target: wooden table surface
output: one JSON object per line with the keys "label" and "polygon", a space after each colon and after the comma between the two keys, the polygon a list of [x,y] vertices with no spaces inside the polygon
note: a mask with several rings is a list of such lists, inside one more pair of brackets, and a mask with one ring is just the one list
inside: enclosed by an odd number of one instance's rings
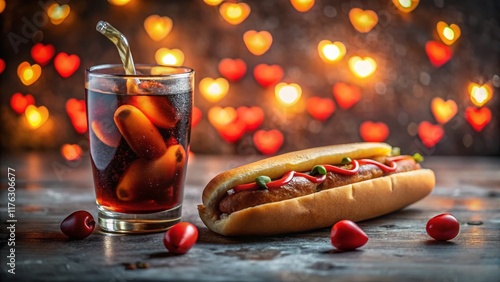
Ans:
{"label": "wooden table surface", "polygon": [[[437,177],[437,186],[429,197],[403,210],[359,224],[370,237],[368,244],[356,251],[342,253],[334,251],[329,239],[329,229],[267,238],[226,238],[211,232],[203,225],[196,212],[196,205],[201,202],[201,192],[205,184],[219,172],[235,165],[252,161],[252,157],[228,157],[196,156],[189,166],[183,213],[183,219],[196,224],[200,233],[198,242],[188,254],[171,257],[162,244],[163,233],[140,235],[120,235],[106,234],[97,230],[87,239],[76,241],[68,240],[59,230],[60,221],[73,211],[83,209],[97,216],[90,165],[88,157],[74,163],[66,163],[58,154],[42,153],[2,156],[2,186],[0,198],[1,234],[1,281],[277,281],[500,281],[500,158],[427,157],[424,166],[434,169]],[[451,212],[459,219],[461,231],[458,237],[449,242],[435,242],[426,235],[425,226],[428,219],[441,212]],[[7,225],[7,167],[15,169],[16,177],[15,220],[15,274],[8,273],[7,257],[9,253]],[[127,270],[125,264],[139,262],[150,264],[148,269]]]}

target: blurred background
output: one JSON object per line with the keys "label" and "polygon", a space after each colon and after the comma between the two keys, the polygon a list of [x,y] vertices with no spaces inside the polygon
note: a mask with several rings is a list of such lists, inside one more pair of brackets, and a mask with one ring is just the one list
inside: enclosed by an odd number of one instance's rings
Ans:
{"label": "blurred background", "polygon": [[195,154],[276,154],[315,146],[362,141],[384,141],[401,148],[402,152],[429,155],[500,155],[500,98],[500,3],[494,0],[470,1],[369,0],[364,1],[288,0],[242,1],[194,0],[167,1],[137,0],[84,1],[80,0],[40,1],[0,0],[0,21],[2,33],[0,60],[1,149],[8,152],[59,150],[67,160],[77,158],[88,149],[84,94],[84,70],[94,65],[120,62],[117,50],[110,41],[95,30],[98,20],[105,20],[121,31],[128,39],[136,63],[182,65],[194,68],[196,72],[191,150]]}

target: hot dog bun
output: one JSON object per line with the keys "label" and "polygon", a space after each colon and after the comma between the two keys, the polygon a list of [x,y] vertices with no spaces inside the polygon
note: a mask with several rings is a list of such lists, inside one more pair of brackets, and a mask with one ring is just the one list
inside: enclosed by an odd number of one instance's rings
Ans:
{"label": "hot dog bun", "polygon": [[340,164],[343,158],[348,157],[352,159],[369,158],[389,155],[391,151],[391,146],[384,143],[370,143],[366,142],[320,147],[285,154],[269,158],[232,169],[218,175],[208,183],[203,192],[202,198],[203,204],[198,206],[199,216],[208,228],[217,233],[228,236],[247,235],[268,235],[290,233],[328,227],[340,220],[347,219],[359,221],[383,215],[402,208],[421,199],[431,192],[435,183],[434,173],[428,169],[423,169],[393,174],[386,176],[326,190],[300,197],[277,202],[260,205],[235,212],[221,219],[218,204],[225,195],[229,189],[237,185],[252,182],[260,175],[266,175],[274,179],[292,170],[299,171],[308,171],[316,164]]}

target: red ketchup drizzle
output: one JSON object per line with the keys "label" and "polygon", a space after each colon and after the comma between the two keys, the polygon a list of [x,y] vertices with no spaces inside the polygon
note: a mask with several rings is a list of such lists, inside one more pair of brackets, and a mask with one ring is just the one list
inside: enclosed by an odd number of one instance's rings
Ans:
{"label": "red ketchup drizzle", "polygon": [[[406,158],[412,158],[409,156],[396,156],[388,158],[390,166],[381,163],[374,160],[368,159],[353,160],[351,163],[353,168],[349,169],[346,169],[331,165],[323,165],[327,171],[344,175],[353,175],[357,173],[359,169],[360,165],[367,164],[375,165],[381,169],[384,173],[388,173],[396,171],[397,166],[396,162]],[[298,176],[303,177],[314,183],[322,183],[326,179],[326,175],[322,175],[314,176],[309,174],[293,171],[289,171],[291,172],[286,173],[282,178],[266,183],[267,188],[270,190],[277,189],[286,184],[290,182],[294,176]],[[246,184],[238,185],[233,188],[234,192],[249,191],[259,190],[262,188],[255,182]]]}

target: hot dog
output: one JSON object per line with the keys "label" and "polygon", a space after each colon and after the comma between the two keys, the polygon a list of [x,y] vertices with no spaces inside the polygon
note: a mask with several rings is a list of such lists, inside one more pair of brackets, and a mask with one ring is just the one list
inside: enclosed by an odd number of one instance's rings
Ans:
{"label": "hot dog", "polygon": [[203,204],[198,206],[199,215],[207,227],[217,233],[228,236],[249,235],[268,235],[298,232],[321,228],[330,227],[339,220],[345,219],[360,221],[383,215],[398,210],[423,198],[431,192],[435,183],[435,176],[431,169],[422,169],[415,157],[403,155],[392,155],[392,147],[384,143],[372,143],[366,142],[320,147],[279,155],[232,169],[218,175],[207,184],[202,195]]}

